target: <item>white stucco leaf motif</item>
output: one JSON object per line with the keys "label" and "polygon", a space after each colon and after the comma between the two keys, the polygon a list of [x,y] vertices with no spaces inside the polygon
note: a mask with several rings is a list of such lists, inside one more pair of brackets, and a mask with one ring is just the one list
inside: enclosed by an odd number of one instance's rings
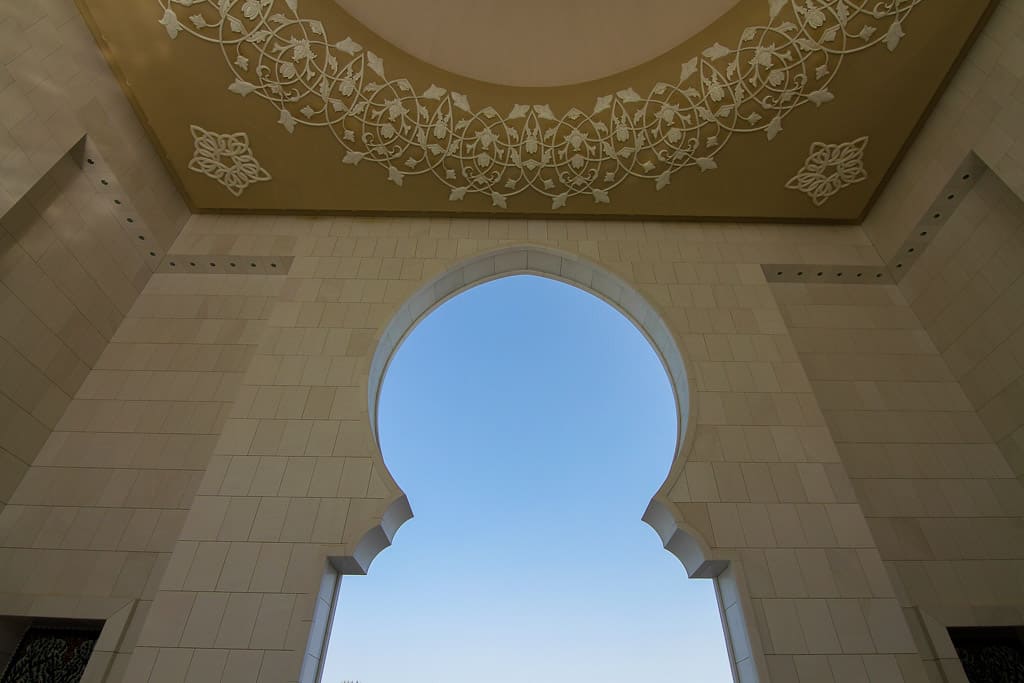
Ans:
{"label": "white stucco leaf motif", "polygon": [[345,39],[336,43],[335,46],[338,50],[350,55],[354,55],[358,52],[362,50],[362,46],[356,42],[350,37],[346,37]]}
{"label": "white stucco leaf motif", "polygon": [[176,14],[172,9],[169,8],[165,10],[164,14],[159,23],[164,26],[169,37],[172,39],[176,38],[182,28]]}
{"label": "white stucco leaf motif", "polygon": [[679,82],[681,83],[685,82],[697,72],[698,68],[698,61],[696,56],[682,65],[680,75]]}
{"label": "white stucco leaf motif", "polygon": [[703,55],[706,59],[714,61],[731,54],[732,51],[728,48],[716,42],[713,46],[704,50]]}
{"label": "white stucco leaf motif", "polygon": [[905,35],[900,22],[896,19],[891,25],[886,34],[885,40],[887,48],[891,51],[895,51],[901,40]]}
{"label": "white stucco leaf motif", "polygon": [[441,99],[447,92],[447,90],[432,84],[428,89],[424,91],[423,96],[424,98],[437,101]]}
{"label": "white stucco leaf motif", "polygon": [[243,97],[255,91],[257,87],[252,84],[239,78],[236,78],[235,82],[228,87],[228,90]]}
{"label": "white stucco leaf motif", "polygon": [[868,135],[849,142],[834,144],[819,142],[813,143],[802,169],[786,183],[786,188],[805,192],[816,206],[821,206],[840,191],[849,186],[866,180],[868,176],[863,161],[864,152],[869,141]]}
{"label": "white stucco leaf motif", "polygon": [[244,133],[222,134],[208,131],[197,125],[190,125],[194,146],[194,154],[188,166],[190,170],[207,176],[217,181],[236,197],[240,196],[250,184],[272,180],[271,176],[254,157],[250,147],[248,135]]}
{"label": "white stucco leaf motif", "polygon": [[710,158],[697,158],[696,162],[701,171],[701,172],[705,172],[718,169],[718,164],[714,159]]}
{"label": "white stucco leaf motif", "polygon": [[372,52],[367,52],[367,64],[372,71],[382,78],[385,78],[384,71],[384,65],[383,61],[379,56]]}
{"label": "white stucco leaf motif", "polygon": [[808,94],[808,99],[816,105],[820,107],[823,104],[833,101],[835,98],[833,93],[826,89],[820,89]]}
{"label": "white stucco leaf motif", "polygon": [[544,120],[553,121],[558,120],[550,106],[545,104],[546,105],[534,105],[533,109],[537,116]]}
{"label": "white stucco leaf motif", "polygon": [[461,110],[468,112],[472,111],[467,97],[461,93],[455,92],[451,92],[451,98],[454,105]]}
{"label": "white stucco leaf motif", "polygon": [[529,105],[515,104],[507,117],[510,120],[517,120],[526,117],[530,111]]}
{"label": "white stucco leaf motif", "polygon": [[353,165],[358,165],[365,155],[360,152],[350,151],[345,154],[343,159],[343,163]]}
{"label": "white stucco leaf motif", "polygon": [[284,127],[289,133],[294,133],[296,122],[292,114],[286,109],[281,109],[279,116],[278,123]]}

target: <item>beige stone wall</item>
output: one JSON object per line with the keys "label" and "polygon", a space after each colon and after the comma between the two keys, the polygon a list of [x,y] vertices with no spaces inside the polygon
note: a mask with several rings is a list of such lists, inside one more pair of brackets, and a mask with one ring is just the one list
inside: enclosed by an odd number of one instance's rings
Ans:
{"label": "beige stone wall", "polygon": [[[898,607],[922,604],[920,578],[894,589],[881,561],[900,562],[876,520],[894,517],[885,489],[888,471],[860,469],[846,442],[861,440],[831,414],[837,403],[818,386],[819,368],[847,369],[852,357],[808,358],[808,329],[832,354],[846,346],[880,354],[853,365],[869,372],[894,372],[916,364],[878,351],[919,351],[938,383],[894,390],[939,409],[935,394],[951,401],[939,418],[956,426],[940,440],[988,442],[989,487],[1009,471],[974,414],[914,317],[893,286],[767,285],[758,264],[798,257],[811,263],[873,263],[878,260],[865,234],[850,228],[424,220],[196,217],[183,232],[173,253],[296,257],[288,277],[196,274],[155,275],[63,419],[42,457],[3,516],[8,614],[89,613],[141,602],[125,621],[128,637],[110,648],[113,680],[296,680],[306,656],[327,557],[350,558],[397,494],[381,465],[369,425],[368,377],[377,339],[402,304],[457,263],[505,246],[539,244],[594,263],[626,282],[659,312],[682,351],[692,382],[691,447],[663,491],[683,525],[698,534],[711,561],[732,561],[723,596],[743,680],[830,680],[824,676],[924,681],[916,645]],[[873,417],[888,427],[879,442],[935,442],[916,414],[895,415],[883,401]],[[83,586],[59,574],[18,581],[26,565],[62,565],[69,557],[103,566],[105,574]],[[947,517],[970,518],[988,539],[1005,531],[1009,513],[982,517],[966,506]],[[1014,565],[1004,560],[970,564],[973,578],[990,586]],[[240,349],[227,361],[202,345],[214,341],[257,346],[250,362]],[[954,491],[973,490],[978,473],[949,475]],[[267,317],[266,329],[223,320]],[[190,447],[178,440],[192,433],[206,436]],[[246,370],[236,395],[230,373]],[[992,596],[991,601],[1017,599],[1010,591]],[[177,447],[160,446],[165,430]],[[1007,488],[1008,505],[1021,497]],[[132,650],[131,671],[120,677]]]}
{"label": "beige stone wall", "polygon": [[0,219],[0,429],[0,505],[6,503],[127,314],[159,260],[155,238],[93,146],[83,141],[65,155]]}
{"label": "beige stone wall", "polygon": [[[344,566],[399,494],[383,469],[369,423],[368,378],[377,340],[399,307],[425,285],[438,298],[491,273],[483,266],[472,279],[453,283],[443,277],[456,263],[500,248],[528,244],[546,247],[594,264],[624,281],[657,310],[681,348],[692,378],[691,445],[662,494],[675,505],[679,521],[699,535],[710,560],[732,560],[735,572],[723,592],[726,606],[740,605],[732,630],[742,680],[797,680],[820,680],[821,671],[866,672],[878,680],[920,680],[915,646],[781,315],[758,264],[798,252],[815,261],[872,262],[875,252],[862,232],[845,228],[483,221],[211,217],[194,219],[184,230],[175,251],[265,254],[289,248],[296,258],[187,519],[135,650],[128,680],[180,679],[285,680],[316,668],[307,641],[327,556]],[[522,269],[573,279],[558,263],[535,264],[524,256]]]}
{"label": "beige stone wall", "polygon": [[[1024,409],[1020,392],[1020,280],[1024,267],[1020,246],[1024,173],[1024,2],[1006,0],[999,5],[863,227],[890,268],[905,259],[906,242],[929,230],[928,245],[896,287],[871,288],[789,285],[772,286],[888,570],[893,577],[931,680],[964,680],[945,629],[950,626],[1018,624],[1024,620],[1024,524],[1024,494],[1014,476],[1021,473],[1020,431]],[[973,152],[990,168],[947,217],[943,187],[963,159]],[[938,216],[940,228],[923,227]]]}
{"label": "beige stone wall", "polygon": [[116,619],[117,629],[106,633],[94,658],[98,676],[111,666],[110,677],[90,680],[119,680],[158,585],[253,350],[283,279],[270,276],[154,276],[98,359],[0,518],[0,614]]}
{"label": "beige stone wall", "polygon": [[51,0],[42,2],[0,2],[0,252],[0,500],[5,504],[143,287],[151,271],[190,215],[71,0]]}
{"label": "beige stone wall", "polygon": [[990,434],[997,443],[1018,476],[1024,476],[1024,203],[993,173],[987,173],[969,193],[908,276],[901,283],[901,288],[919,319]]}
{"label": "beige stone wall", "polygon": [[[879,550],[900,590],[899,595],[919,636],[919,647],[933,669],[931,680],[942,680],[936,667],[956,668],[955,657],[941,627],[1024,623],[1024,585],[1018,580],[1024,570],[1024,491],[929,336],[895,286],[852,286],[786,284],[772,286],[853,486],[846,491],[860,502]],[[838,580],[850,579],[842,572],[836,572]]]}

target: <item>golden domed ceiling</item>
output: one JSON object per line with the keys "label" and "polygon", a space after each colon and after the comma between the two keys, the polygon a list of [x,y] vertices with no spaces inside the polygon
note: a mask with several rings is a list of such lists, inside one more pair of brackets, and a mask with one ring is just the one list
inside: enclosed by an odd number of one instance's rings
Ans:
{"label": "golden domed ceiling", "polygon": [[452,0],[139,0],[79,0],[80,6],[190,203],[196,211],[351,212],[547,215],[591,215],[827,221],[859,221],[995,0],[734,0],[559,3]]}
{"label": "golden domed ceiling", "polygon": [[737,4],[738,0],[578,0],[574,1],[530,0],[334,0],[354,18],[392,44],[416,58],[456,74],[496,84],[527,87],[564,86],[602,78],[641,65],[664,54],[700,32]]}

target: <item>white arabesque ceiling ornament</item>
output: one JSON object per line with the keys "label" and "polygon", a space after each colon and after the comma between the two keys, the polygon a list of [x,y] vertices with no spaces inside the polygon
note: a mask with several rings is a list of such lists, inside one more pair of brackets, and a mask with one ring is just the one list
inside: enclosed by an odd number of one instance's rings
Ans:
{"label": "white arabesque ceiling ornament", "polygon": [[743,29],[733,48],[716,43],[682,65],[678,82],[655,84],[639,92],[631,87],[597,98],[594,104],[556,112],[547,104],[519,104],[504,114],[488,106],[476,110],[465,95],[434,85],[420,91],[405,78],[386,76],[383,60],[348,37],[334,42],[321,21],[300,16],[297,0],[158,0],[165,11],[160,22],[172,39],[184,32],[219,45],[235,77],[227,89],[242,97],[254,95],[275,105],[279,123],[290,133],[298,126],[324,128],[343,146],[342,161],[347,164],[373,163],[385,169],[389,180],[401,187],[408,176],[430,175],[446,186],[451,202],[475,193],[488,196],[494,206],[506,208],[514,196],[531,191],[550,198],[552,210],[562,208],[573,198],[586,197],[597,203],[609,203],[611,191],[629,178],[649,179],[660,191],[679,170],[693,166],[703,172],[717,169],[716,155],[735,134],[762,133],[771,141],[782,131],[785,117],[800,106],[826,104],[835,98],[829,86],[846,56],[882,44],[893,52],[904,35],[903,21],[922,0],[768,0],[766,24]]}

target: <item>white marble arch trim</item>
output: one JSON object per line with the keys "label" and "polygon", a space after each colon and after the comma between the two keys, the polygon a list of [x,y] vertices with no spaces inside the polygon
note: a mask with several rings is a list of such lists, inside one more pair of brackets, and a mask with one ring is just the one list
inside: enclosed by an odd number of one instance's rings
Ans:
{"label": "white marble arch trim", "polygon": [[615,308],[633,322],[653,346],[665,368],[675,397],[678,429],[675,457],[683,454],[690,411],[690,386],[683,359],[675,340],[662,318],[646,300],[624,281],[596,265],[574,255],[538,246],[513,246],[479,255],[463,262],[420,289],[400,308],[382,334],[371,363],[368,388],[370,424],[378,443],[376,416],[381,385],[388,366],[396,350],[413,328],[433,310],[456,295],[481,283],[517,274],[531,274],[567,283],[597,296]]}

